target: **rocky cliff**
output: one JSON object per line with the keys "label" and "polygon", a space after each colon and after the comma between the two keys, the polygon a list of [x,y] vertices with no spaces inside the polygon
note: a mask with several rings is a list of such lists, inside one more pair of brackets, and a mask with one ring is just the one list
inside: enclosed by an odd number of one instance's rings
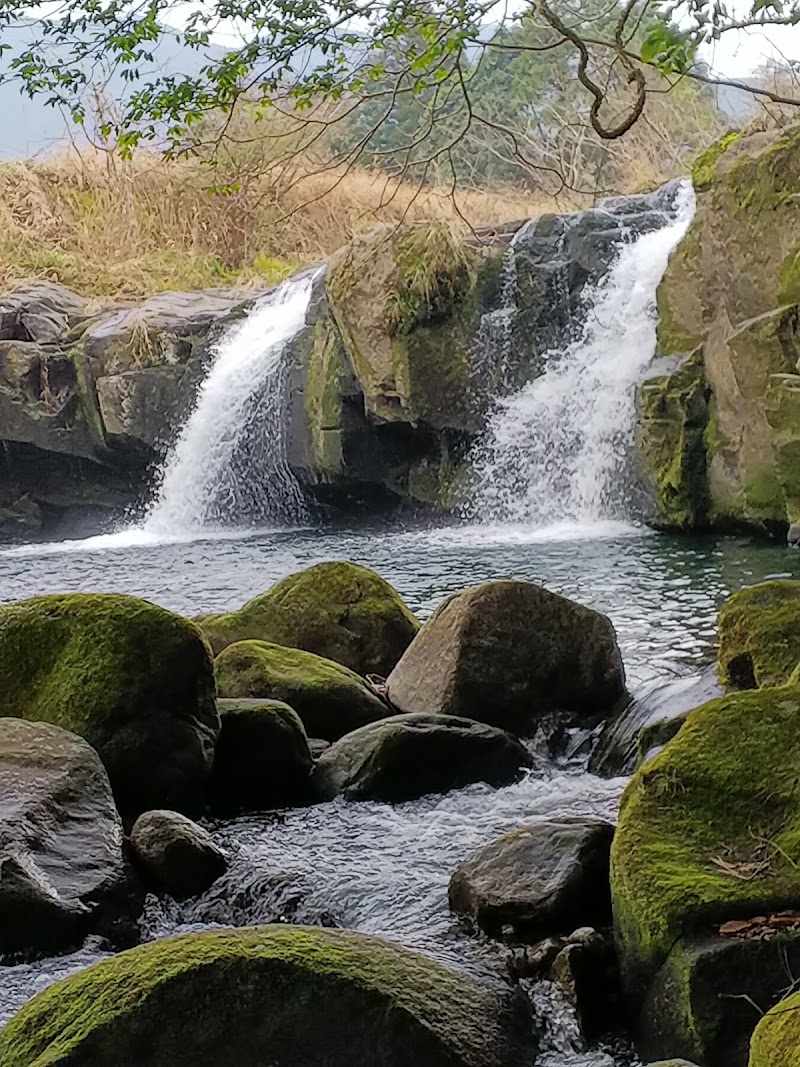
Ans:
{"label": "rocky cliff", "polygon": [[[610,201],[582,214],[544,216],[528,223],[511,223],[465,237],[434,220],[374,228],[340,249],[317,276],[305,326],[290,345],[291,381],[286,413],[289,464],[312,502],[341,509],[452,508],[464,486],[466,458],[493,401],[541,373],[541,355],[580,331],[584,289],[600,281],[623,241],[661,225],[676,191],[669,185],[654,195]],[[97,528],[96,508],[114,514],[141,504],[153,482],[153,474],[188,415],[218,338],[233,318],[245,313],[259,293],[209,290],[190,294],[164,293],[135,306],[93,304],[55,284],[38,283],[0,300],[0,534],[23,536],[79,516]],[[672,382],[689,373],[683,368],[667,378],[665,405],[676,409],[680,426],[686,406]],[[645,440],[646,454],[671,453],[674,419],[660,442]]]}
{"label": "rocky cliff", "polygon": [[659,291],[659,355],[639,393],[641,449],[657,504],[657,524],[672,528],[753,528],[781,535],[800,517],[800,313],[800,127],[778,132],[727,136],[704,155],[693,169],[698,208],[693,224],[673,256]]}

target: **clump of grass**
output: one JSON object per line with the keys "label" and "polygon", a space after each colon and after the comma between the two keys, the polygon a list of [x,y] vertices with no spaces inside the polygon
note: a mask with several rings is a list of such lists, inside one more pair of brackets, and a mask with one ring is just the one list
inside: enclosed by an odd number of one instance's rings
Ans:
{"label": "clump of grass", "polygon": [[5,289],[30,278],[55,280],[87,296],[137,297],[165,289],[189,290],[202,287],[261,286],[275,284],[298,267],[319,260],[374,223],[438,219],[443,233],[462,213],[475,227],[533,215],[552,205],[512,188],[495,192],[476,190],[460,194],[457,210],[447,190],[423,189],[412,183],[395,182],[368,170],[304,172],[298,167],[291,175],[265,172],[222,185],[202,160],[169,160],[143,151],[127,162],[110,153],[71,151],[53,158],[0,164],[0,286]]}

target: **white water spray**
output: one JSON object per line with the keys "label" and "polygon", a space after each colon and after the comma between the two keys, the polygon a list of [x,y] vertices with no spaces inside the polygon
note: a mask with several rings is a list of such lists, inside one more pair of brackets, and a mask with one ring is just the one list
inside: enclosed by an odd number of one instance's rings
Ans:
{"label": "white water spray", "polygon": [[656,339],[655,294],[671,253],[688,228],[694,209],[694,194],[688,182],[680,190],[676,213],[666,216],[664,226],[624,246],[605,278],[585,295],[586,320],[578,340],[544,355],[545,372],[513,395],[498,402],[474,461],[476,489],[471,513],[481,521],[539,527],[568,523],[587,525],[631,520],[631,485],[629,462],[635,428],[635,385],[654,356]]}
{"label": "white water spray", "polygon": [[249,313],[217,343],[214,362],[199,391],[196,405],[164,465],[159,491],[143,527],[147,534],[172,537],[233,525],[274,520],[299,523],[307,518],[301,491],[289,467],[286,452],[287,403],[289,342],[304,326],[315,275],[307,274],[288,280],[253,307]]}

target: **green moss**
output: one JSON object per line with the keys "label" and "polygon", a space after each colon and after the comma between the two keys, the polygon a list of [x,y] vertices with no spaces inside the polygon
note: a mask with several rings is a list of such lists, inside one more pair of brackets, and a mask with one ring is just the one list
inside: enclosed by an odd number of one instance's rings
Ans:
{"label": "green moss", "polygon": [[199,630],[191,623],[163,609],[129,596],[106,594],[73,594],[39,597],[0,608],[0,715],[56,724],[85,738],[99,753],[107,769],[119,804],[126,810],[185,804],[209,766],[218,725],[210,654]]}
{"label": "green moss", "polygon": [[685,317],[675,305],[687,283],[698,274],[701,248],[699,229],[694,224],[680,243],[664,277],[658,287],[656,297],[658,319],[657,332],[657,352],[660,357],[684,356],[697,350],[702,342],[702,337],[686,327]]}
{"label": "green moss", "polygon": [[639,391],[640,425],[640,446],[658,510],[660,524],[670,528],[687,529],[702,523],[707,509],[705,432],[707,416],[706,386],[703,372],[702,351],[698,349],[670,374],[645,381]]}
{"label": "green moss", "polygon": [[730,146],[742,137],[741,132],[733,131],[726,134],[698,156],[693,165],[691,173],[692,181],[696,191],[701,191],[711,186],[715,180],[717,165],[720,159]]}
{"label": "green moss", "polygon": [[256,640],[248,640],[229,645],[215,661],[219,696],[227,698],[270,698],[284,701],[297,711],[309,736],[333,740],[361,726],[384,717],[388,708],[373,689],[358,675],[339,664],[308,652]]}
{"label": "green moss", "polygon": [[420,323],[450,315],[470,290],[473,279],[473,256],[458,235],[444,221],[430,220],[409,225],[399,230],[394,241],[394,254],[397,270],[397,282],[395,291],[387,295],[386,315],[390,330],[395,333],[407,333]]}
{"label": "green moss", "polygon": [[518,1006],[480,983],[388,941],[348,931],[281,926],[268,926],[186,935],[149,943],[97,964],[49,987],[28,1003],[0,1034],[0,1067],[51,1067],[92,1063],[136,1067],[166,1063],[202,1067],[225,1063],[251,1067],[268,1062],[285,1067],[308,1067],[313,1063],[377,1062],[393,1067],[412,1062],[424,1067],[495,1067],[531,1056],[530,1037]]}
{"label": "green moss", "polygon": [[795,993],[780,1002],[764,1015],[756,1027],[751,1040],[750,1050],[749,1067],[800,1067],[800,993]]}
{"label": "green moss", "polygon": [[800,661],[800,582],[786,579],[776,579],[760,583],[735,593],[724,602],[718,617],[719,643],[718,666],[720,680],[724,685],[742,689],[747,688],[776,686],[786,684]]}
{"label": "green moss", "polygon": [[361,674],[388,675],[419,629],[419,623],[397,592],[374,571],[348,561],[333,561],[315,565],[282,580],[265,593],[248,602],[238,611],[222,615],[201,617],[198,622],[217,654],[236,641],[255,639],[302,649],[335,661]]}
{"label": "green moss", "polygon": [[800,304],[800,244],[794,247],[784,259],[779,268],[779,285],[778,298],[780,303],[784,305]]}
{"label": "green moss", "polygon": [[647,983],[666,958],[677,937],[709,929],[712,923],[789,906],[800,895],[800,799],[797,788],[800,759],[800,689],[795,687],[736,694],[715,700],[692,712],[675,738],[634,775],[622,798],[619,823],[612,850],[611,878],[616,932],[627,985],[632,994],[642,996]]}

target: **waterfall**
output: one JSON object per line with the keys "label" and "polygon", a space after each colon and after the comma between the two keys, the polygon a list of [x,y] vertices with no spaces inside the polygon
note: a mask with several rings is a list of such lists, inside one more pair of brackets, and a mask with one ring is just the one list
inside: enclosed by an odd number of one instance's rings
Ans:
{"label": "waterfall", "polygon": [[575,337],[541,355],[543,372],[512,395],[498,399],[473,457],[474,494],[469,513],[481,522],[512,524],[538,528],[566,524],[590,524],[631,520],[633,487],[630,459],[635,430],[635,386],[655,353],[656,323],[655,293],[672,251],[687,230],[693,214],[695,197],[688,181],[679,190],[674,210],[663,212],[663,224],[621,245],[606,275],[582,293],[582,321]]}
{"label": "waterfall", "polygon": [[194,408],[161,470],[159,490],[146,518],[144,531],[160,535],[181,535],[225,526],[272,521],[295,523],[307,518],[302,492],[287,462],[288,394],[291,340],[304,327],[315,275],[308,273],[291,278],[254,305],[247,315],[228,330],[214,348],[212,366],[200,388]]}

